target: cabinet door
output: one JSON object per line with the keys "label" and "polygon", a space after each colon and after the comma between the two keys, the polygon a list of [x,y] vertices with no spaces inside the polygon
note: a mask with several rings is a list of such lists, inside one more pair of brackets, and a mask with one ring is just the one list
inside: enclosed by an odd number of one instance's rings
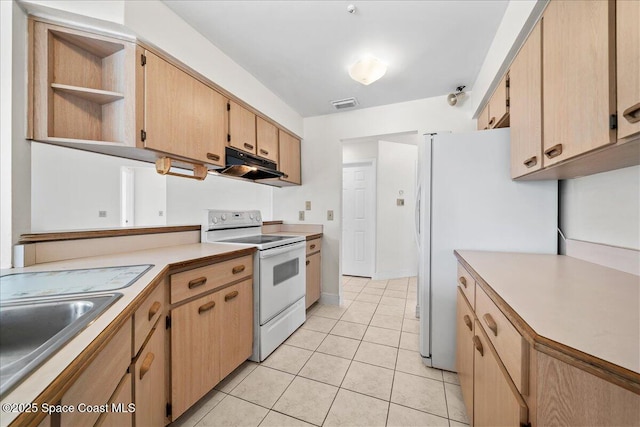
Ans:
{"label": "cabinet door", "polygon": [[233,101],[229,101],[230,108],[229,111],[229,145],[236,148],[249,153],[256,154],[256,115]]}
{"label": "cabinet door", "polygon": [[171,315],[172,322],[171,331],[171,375],[172,416],[174,420],[214,387],[220,380],[219,362],[220,308],[219,293],[214,293],[200,298],[172,310]]}
{"label": "cabinet door", "polygon": [[477,126],[478,130],[485,130],[489,129],[489,103],[487,103],[478,117],[477,122]]}
{"label": "cabinet door", "polygon": [[541,30],[542,20],[535,27],[512,64],[509,72],[510,80],[510,121],[511,143],[511,177],[515,178],[540,169],[542,165],[542,60]]}
{"label": "cabinet door", "polygon": [[457,344],[456,355],[456,368],[460,382],[463,397],[467,412],[468,419],[473,423],[473,386],[474,377],[473,364],[474,360],[473,333],[474,318],[473,313],[463,293],[462,289],[459,288],[457,292],[457,306],[456,335]]}
{"label": "cabinet door", "polygon": [[543,128],[544,157],[542,166],[549,166],[616,141],[615,130],[611,130],[609,124],[610,116],[615,113],[615,77],[613,19],[615,3],[606,1],[576,0],[572,1],[550,1],[543,17],[543,109],[544,113]]}
{"label": "cabinet door", "polygon": [[508,376],[497,355],[477,319],[474,325],[475,334],[473,338],[474,348],[474,388],[473,392],[474,400],[473,406],[474,410],[474,426],[516,426],[526,424],[528,415],[527,406]]}
{"label": "cabinet door", "polygon": [[276,126],[268,122],[260,117],[256,117],[257,143],[257,154],[261,157],[269,159],[277,163],[278,161],[278,130]]}
{"label": "cabinet door", "polygon": [[224,150],[227,131],[226,122],[226,98],[181,70],[148,51],[145,51],[146,61],[144,68],[144,128],[146,135],[143,147],[201,162],[223,166],[225,162]]}
{"label": "cabinet door", "polygon": [[249,279],[219,291],[220,310],[222,322],[220,332],[220,379],[224,378],[251,356],[253,340],[253,298],[252,279]]}
{"label": "cabinet door", "polygon": [[640,20],[640,1],[617,0],[616,5],[616,12],[617,80],[618,140],[640,132],[640,53],[640,31],[638,27]]}
{"label": "cabinet door", "polygon": [[136,408],[135,415],[135,426],[164,426],[166,408],[165,385],[165,335],[164,322],[159,321],[134,365],[135,397]]}
{"label": "cabinet door", "polygon": [[306,308],[308,308],[314,303],[319,300],[321,292],[321,252],[316,253],[306,257],[306,295],[305,300],[306,304]]}
{"label": "cabinet door", "polygon": [[[131,411],[133,408],[129,406],[134,401],[132,397],[132,390],[131,373],[127,373],[121,381],[109,402],[109,411],[101,414],[94,427],[125,427],[133,425],[133,414]],[[136,405],[136,410],[139,408]]]}
{"label": "cabinet door", "polygon": [[285,174],[282,178],[282,180],[297,184],[301,184],[301,153],[300,140],[279,129],[279,170]]}
{"label": "cabinet door", "polygon": [[489,113],[489,120],[488,124],[491,129],[501,127],[507,127],[508,123],[506,122],[507,114],[509,113],[508,100],[508,77],[506,74],[501,80],[495,91],[490,99],[488,111]]}

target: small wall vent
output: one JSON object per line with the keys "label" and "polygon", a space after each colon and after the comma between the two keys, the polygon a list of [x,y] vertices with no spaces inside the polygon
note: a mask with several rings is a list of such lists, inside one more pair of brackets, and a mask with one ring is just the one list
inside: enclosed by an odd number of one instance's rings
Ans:
{"label": "small wall vent", "polygon": [[356,98],[352,97],[351,98],[347,98],[339,100],[331,101],[331,104],[338,110],[354,107],[358,105],[358,102]]}

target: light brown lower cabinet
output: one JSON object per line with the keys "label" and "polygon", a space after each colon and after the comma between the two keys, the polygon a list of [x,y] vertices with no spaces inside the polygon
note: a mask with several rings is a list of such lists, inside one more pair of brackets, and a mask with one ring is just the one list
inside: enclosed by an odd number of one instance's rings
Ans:
{"label": "light brown lower cabinet", "polygon": [[251,356],[253,340],[253,303],[252,280],[248,279],[220,291],[220,313],[222,321],[220,332],[220,379],[224,378]]}
{"label": "light brown lower cabinet", "polygon": [[306,257],[306,296],[305,298],[306,308],[309,308],[313,304],[320,299],[321,293],[321,252],[316,253]]}
{"label": "light brown lower cabinet", "polygon": [[166,408],[165,385],[165,335],[164,322],[158,321],[156,326],[152,331],[148,340],[132,366],[132,372],[134,376],[135,402],[135,426],[163,426],[165,422]]}
{"label": "light brown lower cabinet", "polygon": [[[132,374],[129,373],[124,376],[109,402],[108,412],[102,413],[96,422],[95,427],[122,427],[131,426],[133,421],[134,407],[130,406],[133,401],[132,397]],[[156,424],[160,426],[161,424]]]}
{"label": "light brown lower cabinet", "polygon": [[469,421],[473,422],[474,406],[474,348],[473,344],[474,328],[474,314],[465,297],[461,288],[457,289],[457,311],[456,334],[457,351],[456,354],[456,367]]}

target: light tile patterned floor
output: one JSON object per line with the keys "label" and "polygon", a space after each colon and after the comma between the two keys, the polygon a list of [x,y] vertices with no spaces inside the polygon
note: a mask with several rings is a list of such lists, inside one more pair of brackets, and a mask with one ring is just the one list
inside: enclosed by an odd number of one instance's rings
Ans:
{"label": "light tile patterned floor", "polygon": [[176,427],[209,426],[440,426],[452,427],[468,425],[457,374],[424,366],[418,351],[418,322],[415,317],[416,295],[415,277],[380,281],[344,276],[343,281],[343,297],[348,297],[341,307],[316,304],[308,310],[306,323],[261,364],[246,362],[171,425]]}

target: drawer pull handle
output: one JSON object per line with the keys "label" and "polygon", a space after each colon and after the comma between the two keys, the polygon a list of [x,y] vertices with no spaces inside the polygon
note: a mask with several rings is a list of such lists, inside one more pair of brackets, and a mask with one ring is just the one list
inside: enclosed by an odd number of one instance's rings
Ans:
{"label": "drawer pull handle", "polygon": [[488,328],[493,332],[494,336],[497,336],[498,332],[498,328],[496,323],[492,316],[488,313],[487,313],[483,315],[483,319],[485,322]]}
{"label": "drawer pull handle", "polygon": [[212,153],[207,153],[207,158],[214,161],[219,161],[220,159],[220,155]]}
{"label": "drawer pull handle", "polygon": [[239,292],[237,291],[233,291],[228,294],[226,294],[224,298],[226,302],[227,301],[231,300],[235,298],[239,295]]}
{"label": "drawer pull handle", "polygon": [[483,355],[483,346],[478,336],[474,336],[472,340],[475,348],[480,354],[482,357]]}
{"label": "drawer pull handle", "polygon": [[640,102],[639,102],[625,110],[623,113],[623,115],[627,121],[631,123],[635,123],[640,121]]}
{"label": "drawer pull handle", "polygon": [[488,122],[489,126],[493,126],[495,121],[495,117],[492,117],[489,122],[489,124]]}
{"label": "drawer pull handle", "polygon": [[306,265],[309,265],[310,264],[310,260],[306,260]]}
{"label": "drawer pull handle", "polygon": [[244,147],[249,150],[253,150],[254,148],[254,146],[248,143],[244,143]]}
{"label": "drawer pull handle", "polygon": [[238,274],[244,271],[245,269],[245,265],[239,265],[241,266],[237,266],[233,267],[232,272],[233,275]]}
{"label": "drawer pull handle", "polygon": [[558,156],[562,154],[562,144],[558,144],[544,151],[544,154],[550,159],[551,159]]}
{"label": "drawer pull handle", "polygon": [[534,156],[524,161],[523,164],[528,168],[530,168],[537,165],[537,156]]}
{"label": "drawer pull handle", "polygon": [[467,282],[465,277],[460,277],[458,281],[466,290],[467,287]]}
{"label": "drawer pull handle", "polygon": [[269,153],[268,151],[264,149],[260,149],[260,153],[264,155],[268,155]]}
{"label": "drawer pull handle", "polygon": [[470,329],[468,330],[472,331],[472,323],[470,317],[467,315],[466,314],[463,318],[465,325]]}
{"label": "drawer pull handle", "polygon": [[140,368],[140,372],[139,375],[141,381],[145,375],[150,369],[155,357],[154,355],[155,354],[150,352],[146,355]]}
{"label": "drawer pull handle", "polygon": [[201,277],[196,279],[191,280],[188,284],[188,288],[191,289],[204,285],[207,281],[207,278],[205,277]]}
{"label": "drawer pull handle", "polygon": [[317,245],[314,244],[310,245],[310,247],[311,251],[313,248],[314,250],[316,246]]}
{"label": "drawer pull handle", "polygon": [[198,313],[201,314],[210,310],[214,308],[215,306],[215,301],[212,301],[203,305],[198,308]]}
{"label": "drawer pull handle", "polygon": [[161,307],[161,303],[157,301],[153,303],[153,304],[150,308],[148,314],[148,321],[151,321],[154,316],[158,313]]}

